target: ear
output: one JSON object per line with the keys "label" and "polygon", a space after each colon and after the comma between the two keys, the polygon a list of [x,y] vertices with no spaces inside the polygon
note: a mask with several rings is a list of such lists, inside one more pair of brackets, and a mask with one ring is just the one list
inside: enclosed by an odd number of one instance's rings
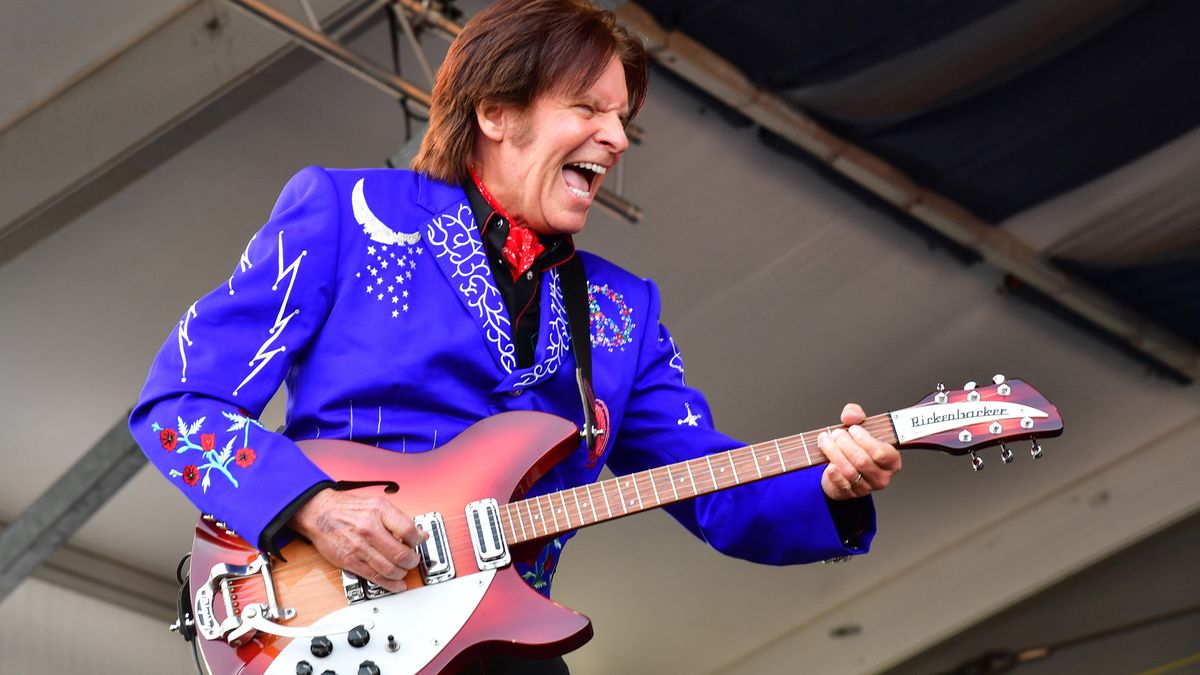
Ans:
{"label": "ear", "polygon": [[489,101],[481,101],[475,106],[475,111],[478,128],[485,137],[495,142],[499,142],[504,139],[510,119],[510,107]]}

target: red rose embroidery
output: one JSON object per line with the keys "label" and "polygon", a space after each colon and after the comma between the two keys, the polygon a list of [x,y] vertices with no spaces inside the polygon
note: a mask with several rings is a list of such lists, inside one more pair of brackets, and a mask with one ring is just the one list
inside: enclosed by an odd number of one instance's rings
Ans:
{"label": "red rose embroidery", "polygon": [[250,466],[256,460],[256,452],[251,448],[245,447],[238,450],[235,456],[235,461],[240,467],[245,468]]}
{"label": "red rose embroidery", "polygon": [[182,473],[182,477],[185,483],[190,486],[195,486],[200,479],[199,472],[196,466],[190,464],[185,466]]}
{"label": "red rose embroidery", "polygon": [[209,434],[201,434],[201,446],[204,451],[212,451],[215,447],[215,433],[211,433]]}
{"label": "red rose embroidery", "polygon": [[160,442],[163,448],[167,451],[173,451],[177,448],[178,439],[177,432],[171,428],[167,428],[160,431]]}

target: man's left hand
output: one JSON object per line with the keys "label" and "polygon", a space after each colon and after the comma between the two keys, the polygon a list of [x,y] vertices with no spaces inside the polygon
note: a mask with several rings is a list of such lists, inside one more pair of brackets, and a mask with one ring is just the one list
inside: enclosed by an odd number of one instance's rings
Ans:
{"label": "man's left hand", "polygon": [[841,421],[846,427],[820,433],[817,444],[829,461],[821,480],[823,490],[830,499],[841,500],[863,497],[873,492],[886,488],[892,478],[901,468],[901,455],[895,447],[876,438],[860,425],[866,419],[863,409],[857,403],[847,403],[841,414]]}

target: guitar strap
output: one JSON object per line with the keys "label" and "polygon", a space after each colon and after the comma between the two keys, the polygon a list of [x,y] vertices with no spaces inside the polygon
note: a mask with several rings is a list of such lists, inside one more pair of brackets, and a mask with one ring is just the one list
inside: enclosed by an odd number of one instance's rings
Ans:
{"label": "guitar strap", "polygon": [[564,302],[568,320],[572,350],[576,364],[576,377],[584,413],[584,422],[581,435],[587,446],[589,454],[588,467],[594,466],[605,449],[608,439],[609,416],[607,407],[603,401],[596,398],[592,384],[590,313],[587,289],[587,280],[581,257],[577,252],[559,267],[562,282]]}

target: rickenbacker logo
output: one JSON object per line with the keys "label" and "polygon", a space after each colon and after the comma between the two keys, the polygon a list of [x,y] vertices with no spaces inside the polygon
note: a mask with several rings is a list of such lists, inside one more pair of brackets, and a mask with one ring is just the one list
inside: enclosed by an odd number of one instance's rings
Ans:
{"label": "rickenbacker logo", "polygon": [[900,410],[890,413],[898,440],[902,443],[977,424],[1001,420],[1018,420],[1049,417],[1046,412],[1023,404],[980,401],[924,405]]}
{"label": "rickenbacker logo", "polygon": [[986,407],[974,410],[957,409],[947,414],[931,414],[924,416],[915,415],[911,417],[910,427],[914,428],[951,421],[960,421],[973,420],[986,421],[980,418],[988,420],[1010,417],[1009,406],[998,406],[996,407]]}

